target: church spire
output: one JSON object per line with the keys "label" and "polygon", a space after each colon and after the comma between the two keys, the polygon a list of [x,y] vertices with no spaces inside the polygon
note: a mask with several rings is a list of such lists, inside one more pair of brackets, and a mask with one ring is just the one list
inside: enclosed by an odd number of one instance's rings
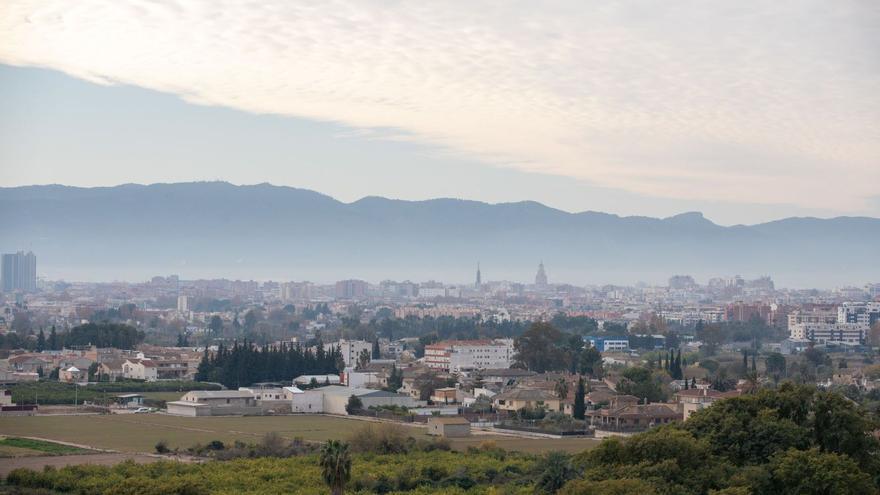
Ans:
{"label": "church spire", "polygon": [[476,290],[481,288],[481,277],[480,264],[478,260],[477,265],[475,286]]}

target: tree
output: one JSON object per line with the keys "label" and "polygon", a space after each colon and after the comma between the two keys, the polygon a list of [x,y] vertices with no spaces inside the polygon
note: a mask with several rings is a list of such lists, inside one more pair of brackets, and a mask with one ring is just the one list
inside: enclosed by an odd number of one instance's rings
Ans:
{"label": "tree", "polygon": [[568,394],[568,383],[565,378],[559,378],[554,386],[554,391],[559,398],[563,400],[567,398]]}
{"label": "tree", "polygon": [[773,458],[770,464],[771,480],[772,485],[759,493],[774,493],[782,495],[866,494],[877,493],[869,475],[861,470],[853,460],[845,456],[832,453],[823,453],[819,449],[803,450],[791,449]]}
{"label": "tree", "polygon": [[555,493],[564,486],[567,482],[575,477],[576,473],[571,464],[570,455],[563,452],[555,451],[549,453],[541,460],[539,468],[541,472],[536,484],[536,488],[544,493]]}
{"label": "tree", "polygon": [[826,365],[830,365],[831,363],[830,357],[828,356],[821,350],[812,345],[810,345],[804,352],[804,356],[806,360],[815,366]]}
{"label": "tree", "polygon": [[245,314],[244,325],[244,329],[249,332],[254,330],[259,319],[257,314],[255,310],[250,310]]}
{"label": "tree", "polygon": [[363,404],[361,400],[358,396],[352,394],[349,398],[347,403],[345,409],[348,414],[355,414],[363,410]]}
{"label": "tree", "polygon": [[707,356],[713,356],[717,351],[718,346],[720,346],[723,341],[723,332],[721,326],[718,324],[710,324],[701,327],[697,334],[697,338],[703,342],[703,347],[701,348]]}
{"label": "tree", "polygon": [[380,359],[381,357],[380,345],[379,344],[378,338],[377,338],[373,340],[372,348],[372,352],[371,359],[375,360],[376,359]]}
{"label": "tree", "polygon": [[573,412],[573,416],[575,419],[582,420],[585,418],[585,394],[586,396],[585,383],[583,377],[579,377],[574,399]]}
{"label": "tree", "polygon": [[550,371],[568,369],[568,360],[565,352],[560,346],[564,337],[563,333],[548,323],[544,322],[535,322],[515,343],[516,354],[515,358],[517,362],[532,371],[539,373]]}
{"label": "tree", "polygon": [[319,462],[323,479],[330,489],[332,495],[343,495],[345,486],[351,477],[351,467],[352,461],[348,444],[337,440],[330,440],[322,447]]}
{"label": "tree", "polygon": [[56,327],[53,325],[51,328],[48,344],[50,350],[60,350],[60,348],[58,340],[58,336],[56,331]]}
{"label": "tree", "polygon": [[386,391],[396,392],[402,385],[403,375],[403,371],[398,369],[397,367],[393,365],[391,371],[387,380],[387,384]]}
{"label": "tree", "polygon": [[209,328],[214,334],[218,333],[222,330],[223,326],[223,321],[219,315],[213,315],[210,320],[209,324]]}
{"label": "tree", "polygon": [[765,362],[767,373],[773,378],[774,382],[779,382],[780,378],[784,376],[786,371],[786,361],[784,356],[781,353],[773,352],[766,358]]}
{"label": "tree", "polygon": [[623,371],[622,378],[618,384],[617,391],[623,394],[627,394],[635,396],[641,399],[645,399],[650,402],[657,402],[664,399],[664,395],[659,382],[655,378],[651,371],[646,368],[640,367],[630,367]]}
{"label": "tree", "polygon": [[356,364],[356,369],[362,369],[366,368],[369,364],[371,360],[371,353],[368,349],[364,349],[359,353]]}
{"label": "tree", "polygon": [[817,391],[814,398],[812,424],[815,444],[824,452],[833,452],[847,455],[865,465],[871,462],[873,456],[876,467],[880,469],[880,461],[876,460],[876,456],[880,455],[880,442],[869,433],[875,428],[866,413],[840,394],[829,392]]}
{"label": "tree", "polygon": [[90,365],[87,371],[88,379],[88,381],[97,381],[96,379],[96,375],[98,371],[100,365],[96,362],[95,362],[91,364]]}
{"label": "tree", "polygon": [[603,376],[604,372],[602,365],[602,357],[600,352],[596,348],[591,346],[583,350],[580,355],[579,372],[593,378],[600,378]]}
{"label": "tree", "polygon": [[38,334],[36,351],[41,352],[45,350],[46,344],[46,340],[43,328],[41,327]]}

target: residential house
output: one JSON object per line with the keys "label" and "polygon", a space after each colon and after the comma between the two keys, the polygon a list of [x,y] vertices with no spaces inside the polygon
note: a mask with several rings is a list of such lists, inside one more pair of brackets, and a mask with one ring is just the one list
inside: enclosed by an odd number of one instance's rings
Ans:
{"label": "residential house", "polygon": [[720,400],[740,395],[740,391],[736,390],[725,392],[721,392],[707,388],[697,388],[693,389],[686,389],[678,391],[674,394],[673,399],[680,407],[683,415],[683,420],[687,420],[692,414],[707,407]]}
{"label": "residential house", "polygon": [[554,394],[545,390],[537,388],[530,388],[518,387],[496,395],[492,398],[494,407],[498,410],[515,411],[525,408],[531,409],[544,408],[549,411],[562,411],[562,401]]}
{"label": "residential house", "polygon": [[134,379],[152,382],[158,380],[157,366],[152,360],[131,358],[133,359],[126,359],[123,365],[123,377],[129,379]]}
{"label": "residential house", "polygon": [[658,403],[648,404],[638,404],[639,399],[632,396],[624,395],[614,397],[607,408],[586,411],[586,416],[592,426],[599,430],[622,432],[642,431],[652,427],[682,420],[682,414],[677,404]]}
{"label": "residential house", "polygon": [[72,383],[86,381],[88,380],[87,371],[77,368],[73,366],[69,366],[71,367],[59,369],[59,381],[63,382]]}

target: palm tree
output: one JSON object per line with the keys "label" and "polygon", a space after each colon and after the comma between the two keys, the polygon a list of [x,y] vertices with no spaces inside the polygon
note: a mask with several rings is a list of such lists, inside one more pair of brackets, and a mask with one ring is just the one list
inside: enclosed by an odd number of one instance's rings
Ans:
{"label": "palm tree", "polygon": [[330,440],[322,447],[319,463],[322,470],[322,476],[325,482],[330,487],[332,495],[343,495],[345,484],[350,480],[351,474],[351,458],[348,444],[337,440]]}

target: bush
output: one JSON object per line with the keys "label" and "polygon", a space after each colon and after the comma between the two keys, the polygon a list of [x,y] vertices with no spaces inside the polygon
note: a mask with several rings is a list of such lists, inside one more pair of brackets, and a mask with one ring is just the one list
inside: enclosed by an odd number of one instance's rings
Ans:
{"label": "bush", "polygon": [[166,440],[161,440],[155,444],[155,451],[159,454],[166,454],[170,452],[170,448],[169,450]]}
{"label": "bush", "polygon": [[409,451],[411,446],[415,445],[415,440],[407,436],[403,429],[403,426],[387,423],[368,423],[352,434],[348,440],[354,452],[367,452],[379,454],[390,454],[405,453]]}

